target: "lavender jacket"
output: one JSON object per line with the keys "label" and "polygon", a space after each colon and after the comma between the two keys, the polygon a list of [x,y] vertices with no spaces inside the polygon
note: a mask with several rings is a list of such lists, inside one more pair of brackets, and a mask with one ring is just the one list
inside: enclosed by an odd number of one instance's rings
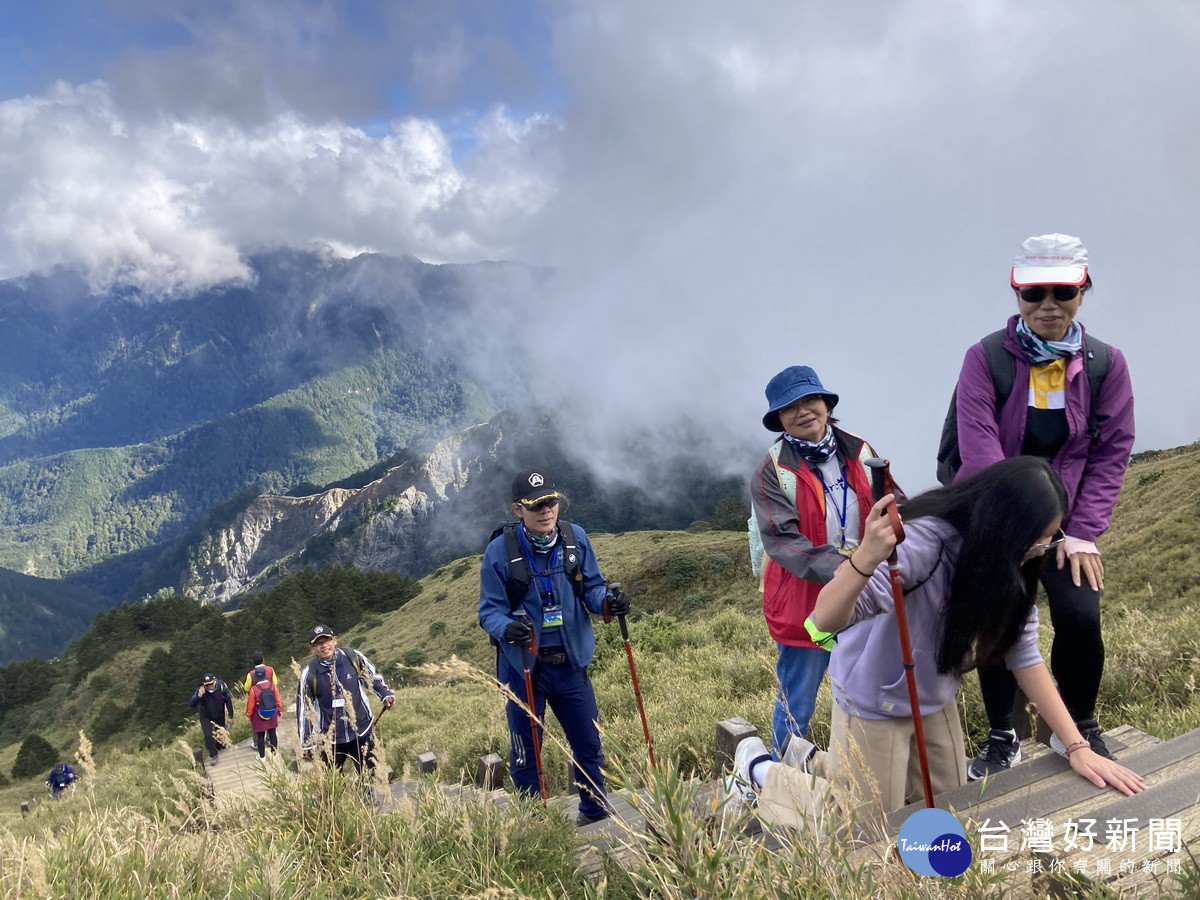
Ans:
{"label": "lavender jacket", "polygon": [[[1051,463],[1065,485],[1068,497],[1068,512],[1061,527],[1070,536],[1094,542],[1109,526],[1134,441],[1133,393],[1127,364],[1123,354],[1113,346],[1110,367],[1099,395],[1098,438],[1093,442],[1087,435],[1091,395],[1084,369],[1082,351],[1068,360],[1065,404],[1070,437]],[[999,460],[1020,455],[1027,422],[1029,366],[1014,337],[1018,315],[1009,319],[1004,347],[1016,360],[1014,388],[1003,408],[997,412],[995,391],[983,345],[975,342],[967,351],[957,385],[957,425],[962,465],[956,477],[965,477]]]}
{"label": "lavender jacket", "polygon": [[[856,601],[850,625],[840,632],[828,666],[834,701],[848,714],[865,719],[884,719],[910,716],[912,712],[895,614],[893,594],[886,562],[878,566]],[[926,716],[953,701],[962,681],[959,676],[937,672],[937,655],[940,645],[944,611],[962,538],[946,521],[928,516],[905,523],[906,539],[896,548],[905,591],[905,600],[921,713]],[[1013,672],[1043,661],[1037,646],[1038,616],[1034,606],[1017,642],[1005,657],[1005,665]]]}

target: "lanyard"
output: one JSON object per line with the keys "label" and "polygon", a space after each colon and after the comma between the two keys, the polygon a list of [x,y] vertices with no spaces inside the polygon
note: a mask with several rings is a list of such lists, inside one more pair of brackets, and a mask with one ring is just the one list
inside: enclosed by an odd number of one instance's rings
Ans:
{"label": "lanyard", "polygon": [[842,500],[840,508],[834,500],[831,486],[826,484],[820,469],[814,466],[814,470],[822,485],[823,491],[834,504],[835,511],[838,515],[840,531],[838,548],[844,547],[846,540],[846,524],[848,504],[848,481],[846,475],[846,467],[843,463],[841,470],[842,492]]}
{"label": "lanyard", "polygon": [[545,605],[553,605],[553,582],[552,573],[557,565],[561,554],[562,542],[557,540],[548,566],[544,571],[539,570],[533,559],[533,554],[526,540],[524,525],[517,530],[523,552],[532,574],[537,577],[543,588],[543,601]]}

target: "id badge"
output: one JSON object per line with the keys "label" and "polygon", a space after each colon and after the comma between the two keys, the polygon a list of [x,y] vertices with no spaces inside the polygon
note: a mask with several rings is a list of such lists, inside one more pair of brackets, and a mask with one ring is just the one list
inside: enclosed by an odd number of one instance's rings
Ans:
{"label": "id badge", "polygon": [[556,605],[544,607],[543,627],[561,627],[563,624],[563,609],[561,605],[557,604]]}
{"label": "id badge", "polygon": [[344,708],[346,704],[346,701],[344,697],[340,697],[333,699],[332,704],[332,708]]}

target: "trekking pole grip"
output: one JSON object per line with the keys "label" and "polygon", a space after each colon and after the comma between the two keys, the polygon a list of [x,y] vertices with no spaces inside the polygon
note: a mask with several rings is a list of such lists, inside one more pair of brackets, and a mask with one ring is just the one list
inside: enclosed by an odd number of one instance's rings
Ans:
{"label": "trekking pole grip", "polygon": [[889,461],[877,457],[873,457],[863,461],[863,465],[869,469],[871,474],[872,494],[874,502],[878,502],[886,493],[886,482],[889,465]]}
{"label": "trekking pole grip", "polygon": [[[890,480],[890,462],[884,459],[873,457],[863,461],[863,465],[870,470],[871,476],[873,500],[877,503],[887,494]],[[902,522],[894,500],[887,507],[885,512],[890,520],[897,544],[901,543],[905,536]],[[895,551],[889,559],[895,560]]]}

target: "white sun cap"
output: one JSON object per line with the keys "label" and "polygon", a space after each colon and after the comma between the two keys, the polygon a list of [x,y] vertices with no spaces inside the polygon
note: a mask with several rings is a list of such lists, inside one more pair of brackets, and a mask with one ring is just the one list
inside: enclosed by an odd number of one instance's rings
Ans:
{"label": "white sun cap", "polygon": [[1088,272],[1088,259],[1086,249],[1079,238],[1058,233],[1031,237],[1023,242],[1015,259],[1011,273],[1011,282],[1014,287],[1035,284],[1057,284],[1082,285],[1086,280]]}

